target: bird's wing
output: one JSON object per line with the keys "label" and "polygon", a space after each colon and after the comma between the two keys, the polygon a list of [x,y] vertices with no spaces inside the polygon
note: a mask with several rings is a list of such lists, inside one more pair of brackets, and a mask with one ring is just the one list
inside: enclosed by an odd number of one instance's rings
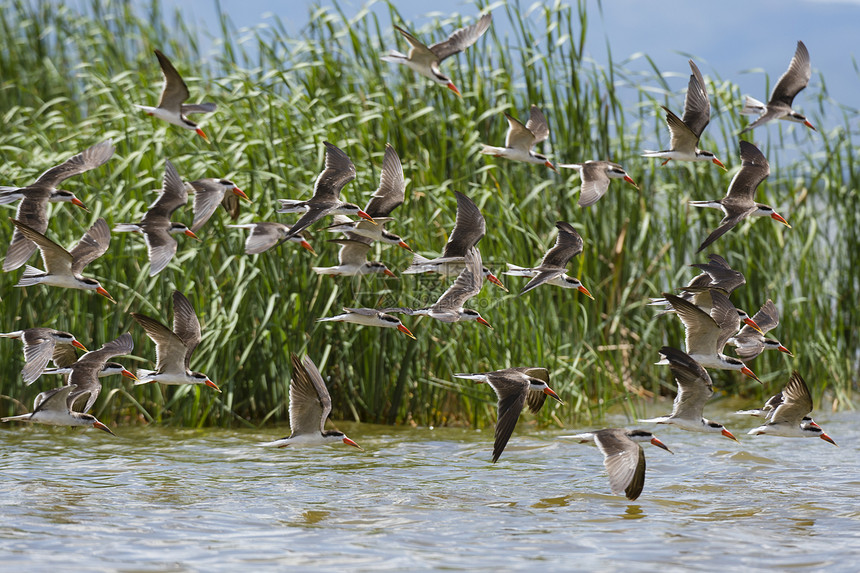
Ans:
{"label": "bird's wing", "polygon": [[710,293],[713,302],[713,306],[710,313],[711,318],[716,322],[720,329],[716,348],[718,352],[722,352],[728,339],[735,335],[739,330],[739,319],[738,310],[723,291],[716,289],[711,289]]}
{"label": "bird's wing", "polygon": [[[25,364],[21,372],[24,383],[29,384],[39,378],[39,377],[47,366],[49,360],[51,360],[55,352],[55,348],[64,347],[72,347],[69,345],[57,345],[53,338],[47,337],[35,344],[25,344],[24,349]],[[77,360],[76,355],[72,362]],[[73,348],[71,353],[75,354]]]}
{"label": "bird's wing", "polygon": [[162,189],[156,201],[152,204],[143,220],[145,222],[151,217],[161,217],[169,219],[174,212],[187,204],[188,196],[187,190],[184,183],[172,163],[166,159]]}
{"label": "bird's wing", "polygon": [[150,276],[154,276],[159,273],[165,268],[176,253],[178,245],[176,240],[171,235],[166,228],[162,227],[156,228],[148,228],[144,230],[144,238],[148,248],[148,255],[150,263]]}
{"label": "bird's wing", "polygon": [[[779,323],[779,312],[772,300],[768,299],[767,301],[753,317],[752,320],[761,328],[761,335],[777,327]],[[753,333],[760,336],[750,325],[745,325],[737,336],[742,337]]]}
{"label": "bird's wing", "polygon": [[517,149],[527,152],[537,143],[537,139],[533,133],[517,119],[505,113],[505,117],[509,125],[506,135],[505,144],[506,148]]}
{"label": "bird's wing", "polygon": [[702,251],[712,244],[727,232],[735,226],[756,209],[754,203],[751,207],[745,210],[741,211],[732,212],[731,216],[728,215],[722,219],[720,225],[713,231],[709,235],[698,248],[697,253]]}
{"label": "bird's wing", "polygon": [[173,292],[174,316],[173,329],[175,334],[179,337],[187,348],[185,356],[185,368],[189,369],[190,359],[191,355],[199,344],[201,339],[201,327],[194,308],[188,299],[179,290]]}
{"label": "bird's wing", "polygon": [[25,224],[13,219],[13,223],[23,236],[37,245],[41,252],[42,257],[46,270],[50,274],[70,274],[74,261],[73,255],[40,233]]}
{"label": "bird's wing", "polygon": [[325,422],[330,413],[332,405],[330,396],[322,376],[313,362],[307,355],[300,361],[297,355],[291,353],[291,359],[293,370],[293,376],[290,383],[290,423],[292,434],[311,434],[324,431]]}
{"label": "bird's wing", "polygon": [[784,103],[790,108],[796,95],[806,87],[811,77],[811,67],[809,54],[805,46],[802,41],[798,41],[796,51],[786,71],[777,82],[772,92],[769,103],[778,102]]}
{"label": "bird's wing", "polygon": [[710,121],[710,104],[706,89],[704,80],[700,71],[693,61],[689,59],[689,62],[692,72],[688,86],[685,102],[685,108],[682,122],[699,138]]}
{"label": "bird's wing", "polygon": [[705,403],[709,400],[713,393],[712,381],[706,370],[687,354],[675,348],[669,347],[663,347],[660,351],[661,355],[667,359],[678,386],[678,391],[673,406],[672,416],[679,418],[691,420],[701,420]]}
{"label": "bird's wing", "polygon": [[181,113],[185,115],[201,113],[209,113],[214,112],[217,108],[217,104],[209,102],[203,102],[205,103],[191,104],[185,104],[181,105]]}
{"label": "bird's wing", "polygon": [[168,370],[179,371],[186,369],[185,365],[186,347],[182,339],[166,326],[151,317],[137,313],[131,313],[132,317],[144,330],[149,337],[156,345],[156,370],[161,371]]}
{"label": "bird's wing", "polygon": [[100,166],[109,160],[115,151],[115,147],[110,139],[95,145],[72,157],[61,164],[50,168],[40,175],[34,185],[54,188],[64,180]]}
{"label": "bird's wing", "polygon": [[[543,392],[529,391],[526,402],[527,406],[532,413],[538,413],[542,408],[548,395]],[[523,372],[528,376],[542,380],[548,385],[550,381],[549,373],[546,368],[538,367],[528,367],[523,369]]]}
{"label": "bird's wing", "polygon": [[717,349],[717,343],[720,332],[720,328],[713,318],[692,303],[670,293],[663,293],[664,298],[669,302],[684,325],[686,330],[686,350],[688,354],[715,353]]}
{"label": "bird's wing", "polygon": [[457,210],[454,228],[443,251],[442,258],[455,257],[463,257],[469,249],[476,245],[486,233],[486,224],[483,216],[475,203],[467,196],[459,192],[455,192],[457,199]]}
{"label": "bird's wing", "polygon": [[99,218],[85,234],[75,246],[70,253],[74,260],[71,266],[72,273],[80,274],[86,266],[104,254],[108,249],[110,242],[110,230],[104,218]]}
{"label": "bird's wing", "polygon": [[695,264],[690,266],[699,269],[706,273],[710,281],[709,286],[722,289],[730,293],[746,283],[745,277],[742,273],[731,268],[723,257],[717,254],[709,254],[709,263]]}
{"label": "bird's wing", "polygon": [[489,12],[482,15],[480,19],[473,25],[461,28],[453,32],[445,41],[432,45],[429,49],[436,57],[440,62],[449,57],[462,51],[472,45],[486,32],[490,25],[492,20],[492,14]]}
{"label": "bird's wing", "polygon": [[808,387],[803,379],[797,371],[793,371],[788,383],[782,391],[783,399],[782,403],[775,408],[771,420],[771,424],[787,423],[798,427],[803,417],[812,412],[813,406],[812,399]]}
{"label": "bird's wing", "polygon": [[479,293],[483,285],[483,269],[482,260],[479,250],[473,246],[465,255],[465,267],[458,276],[454,283],[443,293],[431,308],[440,311],[456,311],[462,308],[465,302]]}
{"label": "bird's wing", "polygon": [[314,187],[314,198],[327,198],[327,200],[338,199],[341,189],[356,177],[356,171],[354,166],[347,154],[326,140],[324,144],[326,148],[325,159],[325,168],[316,179]]}
{"label": "bird's wing", "polygon": [[498,460],[510,438],[515,427],[526,400],[528,392],[528,383],[523,375],[519,374],[514,375],[502,374],[503,375],[490,376],[488,382],[494,389],[498,397],[498,418],[495,431],[493,458],[494,463]]}
{"label": "bird's wing", "polygon": [[581,253],[583,249],[583,240],[576,230],[569,223],[562,221],[558,221],[556,225],[558,232],[556,243],[545,255],[542,260],[539,268],[564,268],[573,257]]}
{"label": "bird's wing", "polygon": [[740,140],[740,156],[742,160],[742,167],[735,175],[730,183],[726,197],[722,199],[723,207],[734,206],[738,209],[745,207],[754,206],[754,199],[755,191],[762,181],[767,178],[770,172],[768,161],[762,152],[754,145],[746,141]]}
{"label": "bird's wing", "polygon": [[616,495],[626,494],[628,498],[632,500],[637,498],[641,492],[644,481],[645,462],[643,449],[640,445],[627,437],[625,430],[619,429],[607,429],[594,432],[594,439],[597,446],[604,456],[604,465],[609,475],[611,492]]}
{"label": "bird's wing", "polygon": [[76,365],[84,364],[97,364],[96,373],[100,370],[109,359],[117,356],[130,354],[133,350],[133,340],[130,333],[126,333],[115,339],[105,344],[97,350],[91,351],[86,353],[77,360]]}
{"label": "bird's wing", "polygon": [[225,198],[226,187],[217,180],[209,179],[203,179],[189,183],[195,190],[193,205],[193,220],[190,231],[195,232],[201,228],[211,217],[215,211]]}
{"label": "bird's wing", "polygon": [[156,49],[155,53],[158,59],[164,79],[164,87],[157,107],[181,113],[181,104],[188,99],[190,95],[187,86],[180,75],[166,56],[161,51]]}
{"label": "bird's wing", "polygon": [[679,151],[687,151],[694,153],[699,141],[699,136],[680,118],[665,106],[661,106],[666,113],[666,121],[670,134],[670,143],[671,149]]}
{"label": "bird's wing", "polygon": [[547,120],[542,111],[535,105],[531,105],[530,110],[530,117],[526,124],[526,129],[532,133],[534,137],[534,143],[538,143],[546,140],[549,136],[549,129]]}
{"label": "bird's wing", "polygon": [[341,265],[362,265],[367,263],[367,255],[371,246],[370,244],[359,240],[342,239],[328,241],[334,243],[341,245],[338,258]]}
{"label": "bird's wing", "polygon": [[247,254],[258,254],[264,252],[274,246],[278,240],[280,238],[289,231],[289,227],[280,223],[274,222],[262,222],[255,224],[245,243],[245,250]]}
{"label": "bird's wing", "polygon": [[582,164],[581,177],[581,184],[580,197],[578,203],[580,207],[587,207],[592,205],[598,201],[607,191],[610,183],[610,179],[607,175],[604,162],[600,161],[590,161]]}
{"label": "bird's wing", "polygon": [[383,217],[387,217],[393,210],[404,202],[406,188],[401,162],[397,153],[390,144],[386,144],[386,148],[384,157],[379,186],[363,210],[376,220]]}
{"label": "bird's wing", "polygon": [[33,414],[39,411],[55,411],[65,413],[69,411],[68,401],[70,393],[77,388],[72,385],[68,385],[44,392],[40,394],[41,400],[37,407],[34,408]]}

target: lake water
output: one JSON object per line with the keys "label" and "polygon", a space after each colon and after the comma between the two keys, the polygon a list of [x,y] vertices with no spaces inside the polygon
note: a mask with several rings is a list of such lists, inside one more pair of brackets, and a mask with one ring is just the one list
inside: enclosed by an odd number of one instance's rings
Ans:
{"label": "lake water", "polygon": [[260,448],[256,443],[284,436],[286,430],[182,430],[154,427],[119,427],[115,438],[101,432],[5,424],[0,429],[0,515],[0,571],[123,571],[354,570],[503,569],[688,570],[802,569],[856,571],[860,534],[860,469],[858,415],[852,412],[814,417],[841,447],[837,448],[821,440],[745,436],[755,419],[714,414],[741,438],[741,446],[718,436],[688,433],[660,425],[655,432],[676,454],[645,444],[648,471],[643,495],[634,503],[610,493],[601,455],[594,447],[557,438],[575,431],[537,430],[523,417],[499,463],[491,465],[492,430],[385,427],[343,423],[338,426],[364,447],[364,452],[345,446],[294,449]]}

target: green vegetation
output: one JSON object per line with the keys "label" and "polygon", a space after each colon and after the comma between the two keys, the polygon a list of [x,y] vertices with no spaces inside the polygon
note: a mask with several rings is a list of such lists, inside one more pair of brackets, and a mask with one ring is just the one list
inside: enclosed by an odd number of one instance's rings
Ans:
{"label": "green vegetation", "polygon": [[[172,27],[157,2],[139,14],[127,3],[93,1],[87,17],[61,5],[18,0],[0,4],[0,89],[2,185],[26,185],[44,169],[110,136],[118,148],[109,164],[66,183],[93,211],[89,215],[67,204],[54,207],[48,236],[69,247],[99,215],[111,223],[138,221],[158,189],[167,157],[187,180],[213,176],[230,177],[253,198],[241,220],[293,222],[295,216],[274,214],[276,198],[309,197],[327,139],[347,151],[359,173],[343,194],[362,206],[377,185],[385,141],[398,150],[410,185],[393,229],[422,255],[440,251],[455,218],[454,189],[470,195],[484,211],[489,232],[480,245],[485,264],[500,274],[505,262],[534,265],[555,238],[555,220],[573,222],[585,240],[585,251],[571,266],[597,300],[549,286],[516,298],[523,279],[504,277],[512,295],[488,284],[472,303],[495,328],[407,319],[417,343],[395,331],[316,321],[343,306],[408,305],[434,301],[448,283],[428,276],[348,280],[312,275],[309,266],[332,264],[338,251],[320,225],[311,230],[317,259],[290,243],[257,257],[243,255],[244,231],[225,228],[229,218],[220,209],[200,233],[202,244],[181,237],[178,255],[162,275],[148,278],[144,241],[139,235],[113,234],[110,251],[89,269],[120,303],[114,306],[95,294],[40,288],[14,289],[20,271],[1,276],[2,330],[48,325],[70,331],[92,348],[131,329],[140,363],[125,357],[126,367],[149,367],[155,348],[127,314],[136,310],[168,322],[172,289],[184,291],[200,315],[205,337],[191,364],[221,385],[223,395],[204,388],[130,387],[129,382],[109,378],[94,413],[109,425],[144,419],[179,425],[251,425],[285,420],[290,352],[309,353],[327,377],[334,402],[334,417],[372,422],[484,423],[495,418],[495,398],[488,388],[452,379],[452,373],[545,364],[566,406],[549,405],[541,414],[545,421],[582,424],[612,408],[636,413],[643,403],[635,395],[661,391],[673,383],[667,369],[653,366],[660,345],[682,345],[682,325],[670,316],[655,320],[646,299],[690,280],[697,246],[719,219],[718,212],[688,209],[687,200],[722,196],[731,177],[711,164],[665,166],[637,157],[646,142],[668,141],[658,103],[681,111],[688,65],[678,57],[683,80],[629,73],[624,62],[591,62],[582,56],[588,21],[585,4],[521,9],[509,3],[494,8],[496,24],[476,46],[443,64],[464,95],[462,99],[399,66],[380,61],[379,54],[404,44],[371,10],[348,16],[341,8],[319,9],[298,36],[290,36],[279,19],[239,34],[225,17],[215,55],[202,53],[196,31]],[[778,391],[793,367],[801,371],[815,393],[847,407],[859,368],[860,231],[857,172],[851,139],[854,116],[845,109],[843,126],[819,135],[781,123],[754,132],[767,156],[791,144],[805,151],[800,159],[783,166],[772,160],[772,175],[758,192],[794,225],[790,230],[766,220],[743,223],[712,248],[748,277],[733,300],[752,315],[769,296],[780,306],[783,321],[775,334],[797,354],[795,360],[769,352],[750,364],[765,382],[763,388],[735,373],[715,372],[714,381],[729,394],[743,393],[753,401]],[[595,208],[577,208],[577,175],[479,156],[480,143],[504,140],[504,110],[523,119],[534,102],[550,119],[552,160],[566,162],[605,158],[621,162],[643,191],[616,181]],[[217,101],[218,113],[200,118],[213,143],[142,114],[132,104],[156,102],[162,85],[153,48],[163,49],[184,76],[196,101]],[[741,92],[703,65],[714,111],[705,146],[736,169]],[[26,389],[20,381],[21,343],[0,340],[0,413],[21,413],[50,381],[43,379]],[[813,85],[801,95],[807,113],[817,126],[827,92]],[[413,31],[422,38],[439,40],[465,20],[453,17]],[[396,271],[408,267],[410,254],[395,247],[379,248],[375,257]],[[513,33],[502,36],[498,23],[507,18]],[[2,223],[4,245],[11,233],[9,221]],[[191,223],[191,206],[176,218]]]}

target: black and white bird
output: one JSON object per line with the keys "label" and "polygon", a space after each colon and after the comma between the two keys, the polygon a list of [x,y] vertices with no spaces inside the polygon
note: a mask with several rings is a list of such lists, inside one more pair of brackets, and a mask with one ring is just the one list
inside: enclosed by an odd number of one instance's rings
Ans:
{"label": "black and white bird", "polygon": [[637,189],[640,188],[619,164],[602,160],[591,160],[583,163],[559,164],[558,167],[573,169],[579,172],[581,180],[579,206],[584,208],[595,204],[607,192],[611,179],[622,179]]}
{"label": "black and white bird", "polygon": [[465,256],[465,267],[456,280],[430,307],[415,309],[401,307],[380,309],[380,312],[427,316],[440,321],[449,323],[473,320],[485,326],[492,328],[488,321],[482,317],[478,311],[471,309],[464,308],[464,304],[470,299],[480,293],[484,280],[482,260],[478,247],[472,247]]}
{"label": "black and white bird", "polygon": [[660,351],[661,358],[667,360],[677,384],[678,389],[673,405],[673,409],[671,415],[638,421],[645,423],[670,424],[684,430],[706,433],[718,433],[737,442],[735,436],[721,424],[704,418],[703,411],[705,404],[712,396],[714,392],[711,379],[706,370],[686,353],[674,348],[664,346]]}
{"label": "black and white bird", "polygon": [[592,296],[578,279],[568,276],[566,272],[567,265],[572,258],[583,251],[583,240],[574,228],[568,222],[558,221],[556,225],[558,232],[556,243],[544,256],[539,266],[531,268],[521,267],[508,263],[508,270],[502,273],[506,275],[531,277],[531,279],[519,293],[521,295],[543,284],[552,284],[563,288],[576,289],[593,300]]}
{"label": "black and white bird", "polygon": [[[747,415],[769,419],[772,417],[776,408],[782,404],[784,400],[783,392],[781,391],[769,398],[761,408],[750,410],[740,410],[735,412],[736,415]],[[800,422],[801,427],[809,425],[821,427],[816,424],[810,415],[805,415]]]}
{"label": "black and white bird", "polygon": [[[115,148],[110,139],[93,146],[42,173],[36,181],[25,187],[0,187],[0,205],[12,203],[20,200],[15,218],[37,232],[44,234],[48,226],[47,202],[69,202],[85,210],[85,205],[72,192],[56,188],[66,179],[96,168],[107,162],[113,155]],[[30,258],[37,248],[36,244],[25,237],[17,228],[13,234],[3,265],[3,271],[7,272],[19,268]]]}
{"label": "black and white bird", "polygon": [[582,443],[595,443],[604,457],[604,465],[609,475],[610,489],[614,495],[624,495],[631,501],[636,500],[643,490],[646,470],[646,463],[644,451],[639,443],[648,442],[669,452],[674,453],[651,433],[643,430],[632,430],[611,428],[569,436],[561,436],[562,438],[575,439]]}
{"label": "black and white bird", "polygon": [[357,237],[358,240],[343,239],[328,241],[340,245],[340,250],[338,255],[339,265],[331,267],[312,267],[312,271],[318,274],[337,276],[351,276],[377,274],[382,274],[396,279],[395,274],[387,268],[386,264],[376,261],[368,261],[367,256],[371,247],[370,241],[361,237]]}
{"label": "black and white bird", "polygon": [[750,360],[756,357],[765,350],[770,349],[777,350],[786,354],[793,356],[790,350],[784,346],[778,340],[765,337],[764,334],[778,326],[779,322],[779,312],[772,300],[768,300],[752,318],[761,331],[757,331],[746,324],[738,334],[728,339],[727,344],[736,347],[735,352],[741,360]]}
{"label": "black and white bird", "polygon": [[5,333],[0,333],[0,338],[20,339],[23,343],[23,348],[25,359],[25,364],[21,372],[22,378],[25,384],[29,385],[39,378],[46,368],[49,361],[55,357],[58,348],[67,347],[74,356],[74,346],[86,352],[85,346],[81,343],[70,333],[42,327],[36,327],[27,329]]}
{"label": "black and white bird", "polygon": [[72,411],[70,407],[70,396],[77,388],[73,385],[67,385],[49,391],[40,393],[35,400],[33,412],[21,415],[1,418],[0,422],[19,421],[61,426],[73,426],[94,427],[114,435],[110,429],[90,414]]}
{"label": "black and white bird", "polygon": [[[454,227],[440,257],[433,259],[428,259],[418,254],[414,255],[413,264],[401,274],[416,274],[432,272],[447,276],[458,276],[462,271],[465,265],[465,254],[480,241],[486,233],[486,222],[477,205],[467,196],[459,192],[455,192],[457,200],[457,210]],[[507,287],[487,268],[483,266],[482,273],[487,279],[507,292]]]}
{"label": "black and white bird", "polygon": [[787,221],[770,206],[755,202],[754,198],[756,190],[760,183],[766,179],[770,173],[768,161],[762,152],[750,142],[740,141],[740,156],[742,160],[742,165],[731,181],[725,198],[706,201],[690,201],[690,205],[697,207],[708,207],[722,210],[724,214],[719,226],[714,230],[698,248],[697,253],[705,249],[748,216],[767,216],[791,228]]}
{"label": "black and white bird", "polygon": [[335,215],[333,219],[334,224],[326,228],[330,232],[339,232],[347,234],[347,238],[353,238],[350,233],[373,241],[378,241],[399,246],[411,252],[412,250],[401,237],[385,229],[384,223],[391,221],[390,213],[404,202],[406,185],[400,159],[395,150],[390,144],[386,144],[379,186],[372,195],[364,210],[377,224],[364,220],[354,221],[343,215]]}
{"label": "black and white bird", "polygon": [[[742,272],[734,270],[722,256],[711,253],[708,257],[709,263],[700,263],[689,265],[702,271],[685,286],[680,289],[679,297],[694,303],[707,313],[711,312],[711,297],[696,296],[704,290],[718,289],[730,294],[739,287],[747,283]],[[663,311],[658,316],[667,313],[671,313],[675,311],[664,298],[651,298],[648,306],[663,306]]]}
{"label": "black and white bird", "polygon": [[338,430],[326,430],[325,426],[332,409],[332,401],[322,376],[310,357],[306,356],[300,361],[296,354],[290,353],[293,372],[289,388],[289,412],[291,435],[285,438],[261,444],[261,446],[292,447],[342,443],[361,449],[359,445]]}
{"label": "black and white bird", "polygon": [[393,27],[403,36],[410,46],[409,55],[393,50],[380,58],[384,61],[405,65],[414,71],[440,85],[446,86],[459,96],[460,92],[451,79],[441,72],[439,66],[442,61],[464,50],[475,43],[488,29],[492,20],[492,13],[486,13],[473,25],[456,30],[444,41],[428,47],[418,40],[403,28],[397,26]]}
{"label": "black and white bird", "polygon": [[469,374],[454,374],[456,378],[467,379],[490,385],[498,396],[498,413],[492,462],[496,462],[506,447],[523,409],[527,404],[531,413],[537,413],[542,407],[547,395],[563,404],[562,400],[549,386],[549,373],[545,368],[533,367],[519,367],[483,373]]}
{"label": "black and white bird", "polygon": [[171,221],[172,214],[181,207],[186,205],[188,197],[186,187],[172,163],[168,159],[165,163],[165,172],[163,178],[163,186],[157,198],[148,209],[141,222],[137,224],[121,223],[114,227],[114,232],[134,232],[143,234],[148,250],[148,255],[150,266],[149,276],[154,276],[162,271],[169,263],[176,253],[178,245],[172,234],[183,234],[195,239],[199,238],[185,224]]}
{"label": "black and white bird", "polygon": [[792,109],[793,101],[796,95],[806,87],[811,77],[811,66],[808,50],[802,41],[798,41],[795,53],[786,71],[775,84],[767,105],[746,95],[745,104],[740,113],[744,115],[757,115],[761,116],[743,129],[740,134],[745,133],[772,120],[781,119],[803,124],[811,129],[816,130],[806,117]]}
{"label": "black and white bird", "polygon": [[99,218],[70,252],[28,226],[16,220],[11,220],[18,230],[28,239],[34,242],[41,252],[41,256],[45,267],[45,272],[28,265],[16,286],[25,287],[40,284],[57,287],[84,290],[94,290],[112,302],[116,302],[100,284],[97,280],[85,277],[81,274],[87,265],[101,256],[107,251],[110,243],[110,231],[105,220]]}
{"label": "black and white bird", "polygon": [[219,387],[205,374],[190,370],[190,357],[201,341],[201,327],[193,307],[188,299],[178,290],[173,292],[173,308],[174,318],[172,330],[153,318],[137,313],[130,314],[144,330],[149,338],[156,344],[156,371],[138,369],[136,385],[156,382],[167,385],[203,384],[220,392]]}
{"label": "black and white bird", "polygon": [[237,220],[239,213],[239,207],[238,198],[250,202],[248,195],[230,180],[221,178],[204,178],[187,183],[186,190],[190,189],[194,192],[193,211],[194,218],[190,230],[196,233],[211,217],[219,205],[223,206],[228,212],[233,220]]}
{"label": "black and white bird", "polygon": [[685,106],[683,120],[665,106],[661,106],[666,113],[666,121],[671,135],[670,149],[659,151],[644,151],[642,157],[664,158],[663,166],[671,160],[682,161],[709,161],[726,170],[725,166],[712,152],[698,149],[700,137],[710,121],[710,105],[704,81],[700,71],[693,61],[688,60],[692,71],[685,100]]}
{"label": "black and white bird", "polygon": [[819,425],[813,422],[808,417],[814,407],[809,389],[802,377],[797,371],[793,371],[789,381],[782,391],[782,400],[773,411],[767,423],[749,431],[749,435],[759,435],[764,434],[788,437],[818,437],[835,445],[835,441],[823,431]]}
{"label": "black and white bird", "polygon": [[416,338],[409,330],[399,319],[378,309],[362,308],[350,308],[344,307],[342,314],[330,317],[319,318],[316,322],[326,322],[330,321],[345,322],[367,326],[371,326],[385,328],[395,328],[414,340]]}
{"label": "black and white bird", "polygon": [[75,389],[69,396],[69,406],[73,409],[78,399],[86,395],[87,400],[81,412],[87,413],[97,400],[102,388],[99,378],[115,374],[119,374],[133,380],[137,379],[135,375],[119,364],[108,360],[113,357],[130,354],[133,350],[133,341],[130,333],[125,333],[116,339],[103,345],[100,349],[88,352],[72,364],[64,367],[44,370],[46,374],[66,374],[66,385],[74,385]]}
{"label": "black and white bird", "polygon": [[[290,227],[284,224],[277,222],[259,222],[255,223],[228,225],[228,227],[246,229],[251,231],[245,243],[245,253],[249,255],[260,254],[267,251],[278,244],[281,239],[286,238],[290,231]],[[316,255],[314,250],[303,234],[300,234],[289,237],[288,241],[297,243],[310,253]]]}
{"label": "black and white bird", "polygon": [[482,147],[481,153],[487,155],[509,159],[515,161],[544,165],[557,172],[556,167],[543,155],[534,152],[533,148],[538,144],[546,140],[549,136],[549,128],[546,118],[542,112],[535,104],[530,107],[530,117],[525,125],[505,112],[505,117],[508,123],[508,128],[504,147],[497,147],[486,145]]}
{"label": "black and white bird", "polygon": [[280,240],[279,244],[297,235],[312,224],[326,216],[339,214],[346,215],[357,215],[373,223],[373,218],[354,204],[341,201],[339,197],[341,191],[346,184],[355,179],[356,173],[354,165],[347,154],[329,142],[325,141],[325,168],[315,180],[313,197],[308,201],[279,200],[283,206],[285,201],[289,203],[288,209],[279,209],[279,212],[305,212],[290,229],[285,237]]}
{"label": "black and white bird", "polygon": [[210,113],[215,111],[217,106],[213,103],[185,104],[184,102],[191,96],[183,79],[166,56],[156,48],[155,53],[161,68],[164,80],[164,86],[157,106],[153,107],[134,104],[149,115],[188,130],[194,131],[208,142],[208,137],[198,125],[187,118],[187,114],[204,113]]}

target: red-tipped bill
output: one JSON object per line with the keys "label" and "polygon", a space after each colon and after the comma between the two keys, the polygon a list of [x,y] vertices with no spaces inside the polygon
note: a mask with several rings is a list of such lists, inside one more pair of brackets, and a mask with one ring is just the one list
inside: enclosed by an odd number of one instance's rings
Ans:
{"label": "red-tipped bill", "polygon": [[452,83],[454,82],[449,82],[447,85],[448,89],[449,89],[459,96],[462,97],[460,92],[457,87]]}
{"label": "red-tipped bill", "polygon": [[804,120],[804,125],[812,129],[813,131],[817,131],[817,130],[808,120]]}
{"label": "red-tipped bill", "polygon": [[99,286],[96,290],[97,293],[103,296],[115,304],[116,304],[116,302],[111,296],[103,287]]}
{"label": "red-tipped bill", "polygon": [[129,378],[133,380],[138,380],[138,379],[133,373],[129,371],[124,369],[121,373],[122,376]]}
{"label": "red-tipped bill", "polygon": [[397,329],[414,340],[416,340],[416,337],[410,332],[408,328],[401,324],[397,326]]}
{"label": "red-tipped bill", "polygon": [[207,378],[207,380],[203,383],[207,386],[214,389],[215,390],[220,393],[221,391],[220,389],[214,382]]}
{"label": "red-tipped bill", "polygon": [[311,253],[312,255],[316,256],[316,254],[310,243],[303,239],[300,241],[300,245],[305,249]]}
{"label": "red-tipped bill", "polygon": [[414,252],[413,251],[408,245],[408,244],[401,240],[398,244],[398,246],[407,250],[410,252]]}
{"label": "red-tipped bill", "polygon": [[825,433],[821,432],[823,433],[820,436],[820,438],[838,447],[834,440]]}
{"label": "red-tipped bill", "polygon": [[367,213],[361,210],[357,211],[357,215],[369,221],[375,225],[379,224]]}
{"label": "red-tipped bill", "polygon": [[234,186],[232,192],[237,196],[248,201],[248,202],[252,202],[248,196],[247,197],[246,193],[239,188],[235,186]]}
{"label": "red-tipped bill", "polygon": [[673,454],[674,454],[667,446],[658,439],[655,437],[650,440],[650,443],[667,451]]}
{"label": "red-tipped bill", "polygon": [[594,300],[594,298],[590,293],[584,286],[580,285],[577,290],[591,299]]}
{"label": "red-tipped bill", "polygon": [[741,443],[737,439],[731,432],[724,428],[721,433],[722,433],[722,435],[736,442]]}
{"label": "red-tipped bill", "polygon": [[84,352],[88,352],[88,351],[84,345],[75,339],[76,340],[73,340],[71,344],[76,347],[84,351]]}
{"label": "red-tipped bill", "polygon": [[727,171],[727,169],[723,163],[718,159],[715,156],[712,160],[712,162],[716,165],[720,167],[725,171]]}
{"label": "red-tipped bill", "polygon": [[494,328],[484,319],[485,318],[479,316],[476,319],[477,322],[492,329]]}
{"label": "red-tipped bill", "polygon": [[741,369],[742,373],[747,376],[751,378],[752,378],[760,383],[762,383],[762,382],[755,374],[752,370],[745,366]]}
{"label": "red-tipped bill", "polygon": [[639,189],[639,187],[635,182],[629,175],[625,175],[623,180],[632,185],[636,188]]}
{"label": "red-tipped bill", "polygon": [[393,278],[397,278],[396,274],[394,273],[390,270],[386,268],[383,272],[385,275]]}
{"label": "red-tipped bill", "polygon": [[358,444],[349,438],[348,437],[344,437],[343,439],[343,443],[346,444],[350,445],[359,449],[362,449]]}
{"label": "red-tipped bill", "polygon": [[195,233],[193,233],[190,229],[186,229],[184,232],[184,234],[194,239],[199,240],[200,240]]}
{"label": "red-tipped bill", "polygon": [[564,404],[564,403],[557,394],[557,393],[550,388],[546,386],[543,390],[544,393],[549,396],[553,398],[562,404]]}
{"label": "red-tipped bill", "polygon": [[202,129],[198,128],[195,129],[196,133],[200,136],[208,143],[210,142],[209,138],[208,137]]}
{"label": "red-tipped bill", "polygon": [[771,214],[771,218],[785,225],[789,228],[791,228],[791,226],[782,216],[775,212]]}
{"label": "red-tipped bill", "polygon": [[545,162],[545,166],[553,170],[554,172],[559,173],[557,168],[548,160],[546,161]]}
{"label": "red-tipped bill", "polygon": [[779,345],[781,346],[778,346],[778,350],[783,353],[785,353],[792,357],[793,357],[793,353],[783,345]]}
{"label": "red-tipped bill", "polygon": [[743,322],[761,334],[763,334],[760,328],[755,321],[751,318],[748,317],[743,319]]}
{"label": "red-tipped bill", "polygon": [[509,291],[498,277],[491,273],[488,273],[486,278],[492,283],[503,289],[505,292],[509,292]]}
{"label": "red-tipped bill", "polygon": [[112,435],[115,435],[107,426],[102,423],[98,421],[93,422],[93,427],[104,431]]}
{"label": "red-tipped bill", "polygon": [[89,212],[89,210],[82,201],[75,197],[71,198],[71,203],[81,208],[87,212]]}

